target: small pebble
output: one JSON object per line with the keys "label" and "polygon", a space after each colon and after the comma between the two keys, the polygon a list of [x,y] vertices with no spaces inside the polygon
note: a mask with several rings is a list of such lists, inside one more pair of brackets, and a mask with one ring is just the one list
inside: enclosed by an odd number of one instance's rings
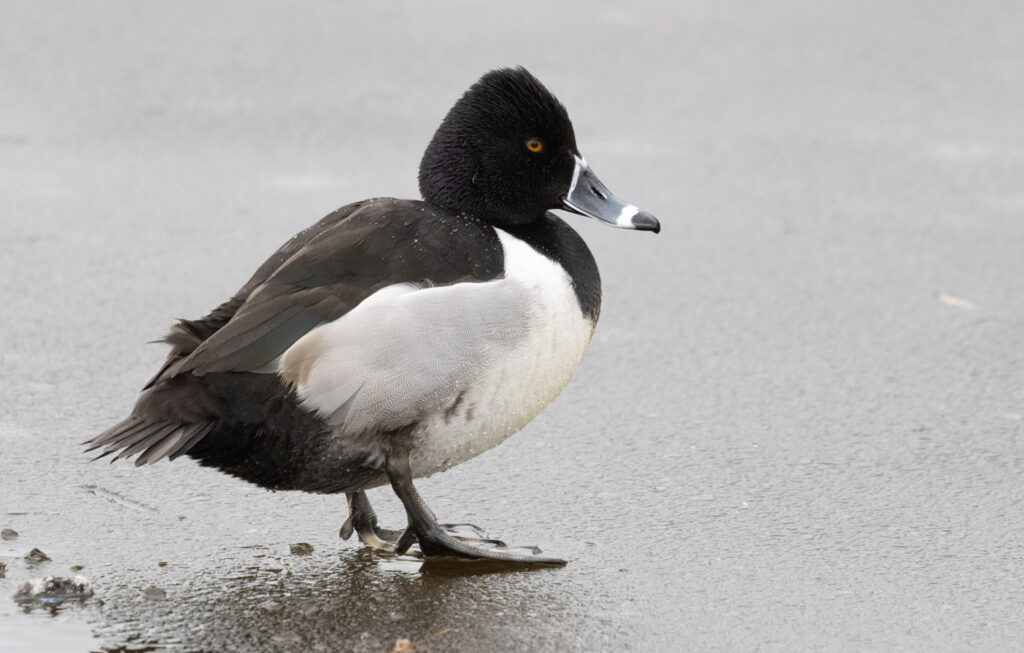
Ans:
{"label": "small pebble", "polygon": [[158,600],[166,598],[166,593],[165,591],[154,586],[150,586],[144,590],[143,594],[145,598],[154,600]]}
{"label": "small pebble", "polygon": [[37,548],[33,548],[29,553],[24,556],[24,559],[31,564],[39,564],[51,560],[51,558]]}
{"label": "small pebble", "polygon": [[0,562],[0,578],[4,578],[6,574],[6,563],[2,562]]}
{"label": "small pebble", "polygon": [[74,565],[70,567],[70,570],[74,572],[79,572],[83,570],[85,568],[81,565]]}
{"label": "small pebble", "polygon": [[313,553],[314,549],[311,544],[305,543],[290,544],[290,550],[293,555],[302,556],[309,555]]}
{"label": "small pebble", "polygon": [[165,561],[159,561],[158,564],[159,567],[166,567],[168,563]]}
{"label": "small pebble", "polygon": [[5,540],[10,540],[17,539],[18,535],[17,531],[9,528],[5,528],[0,531],[0,539]]}

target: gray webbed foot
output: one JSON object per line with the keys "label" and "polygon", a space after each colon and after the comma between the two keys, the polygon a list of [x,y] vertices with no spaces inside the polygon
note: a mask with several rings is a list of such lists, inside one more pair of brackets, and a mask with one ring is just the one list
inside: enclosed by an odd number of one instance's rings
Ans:
{"label": "gray webbed foot", "polygon": [[378,524],[377,517],[364,491],[360,491],[347,494],[350,513],[340,530],[339,535],[344,540],[348,540],[354,532],[358,534],[359,540],[365,545],[375,550],[386,552],[393,552],[398,541],[404,531],[381,528]]}
{"label": "gray webbed foot", "polygon": [[444,523],[438,525],[443,529],[454,535],[463,535],[468,537],[487,538],[487,533],[480,527],[470,523]]}
{"label": "gray webbed foot", "polygon": [[472,559],[485,559],[505,562],[556,565],[567,564],[562,559],[542,555],[542,550],[535,546],[509,546],[500,540],[484,538],[472,538],[454,535],[445,529],[427,524],[419,524],[406,532],[396,545],[395,554],[402,555],[415,542],[424,556],[429,557],[442,556]]}
{"label": "gray webbed foot", "polygon": [[[347,494],[350,513],[340,530],[339,536],[347,541],[355,532],[363,544],[382,553],[395,553],[400,540],[407,534],[410,539],[410,545],[416,542],[416,535],[410,530],[393,530],[380,527],[375,513],[364,491],[360,491]],[[472,524],[462,523],[437,525],[446,535],[460,541],[494,547],[506,547],[505,543],[496,539],[488,538],[484,530]],[[405,553],[410,548],[407,544],[400,555]],[[412,551],[412,555],[418,555],[419,551]]]}
{"label": "gray webbed foot", "polygon": [[[502,541],[486,538],[483,530],[470,524],[439,524],[412,483],[412,473],[409,465],[408,452],[395,452],[387,458],[385,466],[391,485],[405,507],[409,520],[409,527],[398,540],[393,551],[397,555],[405,554],[415,542],[424,556],[450,556],[472,559],[485,559],[505,562],[550,565],[565,565],[564,560],[542,554],[540,549],[532,546],[522,547],[509,547]],[[468,530],[473,536],[464,535]]]}

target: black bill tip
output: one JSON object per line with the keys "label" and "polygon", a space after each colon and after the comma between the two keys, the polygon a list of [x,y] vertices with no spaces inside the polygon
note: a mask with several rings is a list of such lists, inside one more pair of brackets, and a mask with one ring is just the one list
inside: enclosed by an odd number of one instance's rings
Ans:
{"label": "black bill tip", "polygon": [[652,215],[644,211],[641,211],[632,217],[632,224],[634,228],[638,230],[651,231],[656,234],[660,232],[660,222]]}

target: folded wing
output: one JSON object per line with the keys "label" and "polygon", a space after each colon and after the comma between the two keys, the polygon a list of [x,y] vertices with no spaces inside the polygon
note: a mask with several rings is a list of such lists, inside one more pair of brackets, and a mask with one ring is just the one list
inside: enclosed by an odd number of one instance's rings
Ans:
{"label": "folded wing", "polygon": [[[145,387],[130,417],[87,442],[90,450],[103,447],[102,455],[119,452],[115,459],[138,454],[136,465],[182,455],[222,424],[260,420],[259,412],[242,403],[256,400],[231,391],[233,384],[223,382],[223,374],[274,373],[280,356],[318,326],[334,323],[379,290],[400,282],[425,286],[444,286],[466,282],[486,282],[501,275],[502,249],[493,230],[468,218],[440,213],[421,202],[383,198],[346,206],[295,237],[269,258],[235,296],[202,320],[180,322],[166,339],[174,347],[164,366]],[[266,383],[253,384],[239,383],[236,387],[259,386],[265,396]],[[205,375],[218,375],[216,384],[205,383]]]}

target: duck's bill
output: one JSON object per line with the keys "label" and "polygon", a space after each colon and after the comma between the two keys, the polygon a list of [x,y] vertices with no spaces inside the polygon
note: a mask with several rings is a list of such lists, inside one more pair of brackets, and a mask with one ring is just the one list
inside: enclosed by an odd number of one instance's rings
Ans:
{"label": "duck's bill", "polygon": [[641,210],[634,205],[628,204],[615,197],[597,177],[583,159],[577,156],[571,185],[568,194],[562,198],[562,205],[565,210],[596,219],[606,224],[620,228],[660,232],[660,224],[654,216]]}

